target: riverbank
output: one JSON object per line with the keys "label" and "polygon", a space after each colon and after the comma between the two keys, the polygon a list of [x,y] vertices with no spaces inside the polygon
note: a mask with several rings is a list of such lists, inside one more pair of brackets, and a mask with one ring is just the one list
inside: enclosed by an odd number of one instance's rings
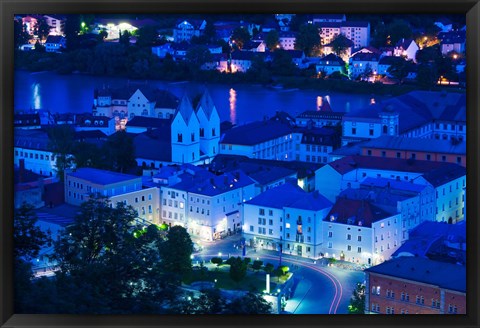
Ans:
{"label": "riverbank", "polygon": [[[230,74],[213,70],[200,70],[189,65],[185,62],[168,62],[162,61],[157,57],[150,54],[151,61],[139,72],[135,61],[130,58],[130,60],[111,60],[116,64],[110,63],[96,62],[94,53],[85,48],[84,53],[50,53],[34,51],[27,52],[17,51],[15,57],[15,68],[32,72],[39,72],[48,71],[65,75],[80,74],[95,77],[101,76],[141,80],[166,81],[176,83],[194,82],[233,85],[256,85],[267,86],[271,85],[282,86],[276,89],[280,91],[287,90],[316,90],[324,92],[339,92],[351,94],[363,94],[381,96],[397,96],[421,88],[414,83],[401,85],[363,82],[339,79],[322,79],[306,76],[305,72],[300,71],[293,75],[287,76],[277,76],[267,69],[257,72],[250,70],[245,73]],[[445,90],[451,92],[465,92],[465,90],[446,86],[435,86],[430,89],[434,91]]]}

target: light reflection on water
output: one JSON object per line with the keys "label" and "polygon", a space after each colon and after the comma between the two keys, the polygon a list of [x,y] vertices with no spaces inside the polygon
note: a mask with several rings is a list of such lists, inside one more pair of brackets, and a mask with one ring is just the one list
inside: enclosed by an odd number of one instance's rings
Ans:
{"label": "light reflection on water", "polygon": [[230,121],[232,124],[236,124],[236,107],[237,97],[236,99],[237,94],[235,89],[231,88],[229,91],[229,96],[230,114]]}
{"label": "light reflection on water", "polygon": [[40,89],[40,85],[39,83],[35,83],[33,86],[32,99],[33,97],[33,107],[34,109],[38,109],[42,108],[42,101]]}

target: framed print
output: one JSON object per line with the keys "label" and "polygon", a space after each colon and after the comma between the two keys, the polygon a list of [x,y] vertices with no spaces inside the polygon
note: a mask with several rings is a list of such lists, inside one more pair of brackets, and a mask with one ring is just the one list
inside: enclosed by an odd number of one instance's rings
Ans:
{"label": "framed print", "polygon": [[478,184],[479,6],[477,1],[349,1],[209,1],[35,2],[2,0],[1,166],[2,210],[1,327],[36,326],[236,326],[252,322],[256,325],[305,326],[478,326]]}

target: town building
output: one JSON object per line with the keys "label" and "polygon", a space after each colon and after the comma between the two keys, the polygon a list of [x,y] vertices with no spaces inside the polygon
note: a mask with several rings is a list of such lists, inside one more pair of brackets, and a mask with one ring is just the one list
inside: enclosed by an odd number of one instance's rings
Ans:
{"label": "town building", "polygon": [[337,36],[341,34],[353,42],[353,48],[357,48],[369,46],[370,42],[370,22],[352,21],[330,22],[325,21],[316,23],[317,27],[318,26],[321,39],[321,44],[326,45],[332,42]]}
{"label": "town building", "polygon": [[389,136],[385,135],[373,139],[366,142],[361,145],[361,155],[370,156],[409,159],[415,159],[431,161],[454,163],[466,167],[466,141],[461,141],[443,140],[420,138],[413,138],[397,136]]}
{"label": "town building", "polygon": [[244,156],[228,155],[220,155],[214,159],[210,165],[210,170],[216,174],[220,174],[234,170],[240,169],[257,182],[256,187],[259,193],[285,183],[290,182],[297,185],[301,188],[308,192],[315,190],[315,172],[323,165],[319,163],[295,161],[284,161],[257,159],[249,158]]}
{"label": "town building", "polygon": [[59,52],[66,48],[66,40],[63,36],[59,35],[49,35],[46,40],[44,46],[45,44],[45,51],[48,52]]}
{"label": "town building", "polygon": [[436,207],[435,211],[436,217],[436,221],[440,222],[455,223],[465,219],[466,179],[466,168],[456,164],[444,163],[446,164],[435,170],[428,171],[420,177],[415,179],[414,183],[432,185],[435,189],[435,199]]}
{"label": "town building", "polygon": [[202,34],[207,24],[205,20],[181,20],[183,21],[178,21],[173,31],[174,33],[174,41],[178,43],[179,42],[185,41],[189,42],[194,36],[198,37]]}
{"label": "town building", "polygon": [[402,239],[399,232],[401,227],[401,216],[396,209],[392,211],[388,211],[377,206],[376,202],[366,199],[348,199],[343,197],[339,197],[325,218],[323,224],[323,243],[322,248],[323,256],[347,261],[363,265],[374,265],[382,262],[390,258],[394,251],[401,245]]}
{"label": "town building", "polygon": [[20,167],[20,161],[24,159],[24,164],[26,169],[43,176],[54,176],[56,173],[56,167],[55,156],[52,152],[49,146],[49,139],[47,133],[42,130],[33,129],[31,130],[18,129],[15,131],[14,150],[14,165]]}
{"label": "town building", "polygon": [[328,163],[328,156],[330,152],[339,147],[341,137],[340,132],[328,127],[316,128],[309,126],[310,127],[298,128],[294,130],[302,135],[300,143],[295,145],[295,160],[299,161],[324,163]]}
{"label": "town building", "polygon": [[314,14],[311,20],[313,24],[323,23],[327,22],[332,23],[338,23],[345,22],[346,18],[345,14]]}
{"label": "town building", "polygon": [[295,32],[290,32],[282,31],[280,32],[279,33],[279,42],[282,49],[287,50],[295,50],[296,34]]}
{"label": "town building", "polygon": [[442,54],[445,55],[453,51],[457,53],[465,53],[466,36],[466,32],[463,30],[458,30],[460,31],[440,32],[438,35],[438,39],[440,39],[441,49]]}
{"label": "town building", "polygon": [[413,91],[400,96],[387,99],[377,103],[373,102],[367,107],[343,116],[343,144],[353,141],[359,141],[376,138],[383,135],[461,141],[466,139],[466,102],[465,94],[457,93],[426,91]]}
{"label": "town building", "polygon": [[145,132],[139,133],[134,139],[134,143],[136,150],[136,159],[139,166],[156,168],[173,163],[187,163],[204,164],[209,162],[215,155],[219,153],[220,131],[220,119],[215,106],[206,89],[197,106],[196,110],[194,110],[190,101],[185,94],[176,110],[174,115],[169,119],[155,120],[150,123],[142,122],[143,127],[136,126],[133,130],[138,133],[147,128]]}
{"label": "town building", "polygon": [[378,73],[379,55],[375,53],[358,52],[351,56],[349,60],[349,68],[352,79],[361,78],[365,80],[371,81],[375,81],[377,73]]}
{"label": "town building", "polygon": [[346,73],[345,70],[346,70],[345,63],[341,58],[332,53],[320,59],[316,65],[316,70],[317,74],[319,74],[323,77],[328,76],[335,72]]}
{"label": "town building", "polygon": [[47,24],[51,27],[50,34],[50,35],[61,36],[65,35],[65,21],[66,21],[65,17],[58,15],[44,15],[43,18],[45,19]]}
{"label": "town building", "polygon": [[315,126],[313,127],[336,126],[340,126],[342,122],[342,118],[345,112],[335,112],[331,107],[327,97],[322,97],[318,96],[317,99],[317,109],[303,112],[296,117],[295,120],[296,125],[300,127]]}
{"label": "town building", "polygon": [[[456,164],[428,161],[364,156],[345,156],[345,157],[325,165],[316,171],[316,177],[315,186],[327,199],[334,201],[339,194],[344,190],[348,188],[353,188],[358,189],[360,184],[367,178],[385,178],[408,182],[423,185],[431,185],[436,188],[432,183],[434,177],[450,170],[455,172],[446,188],[445,196],[449,198],[448,202],[453,199],[451,211],[456,205],[456,196],[463,194],[463,182],[461,179],[459,170],[464,168]],[[428,183],[425,177],[428,173],[433,176]],[[443,183],[441,187],[439,195],[443,196]],[[459,189],[456,188],[457,179],[459,182]],[[450,187],[453,182],[451,194]],[[459,198],[459,207],[461,203]]]}
{"label": "town building", "polygon": [[398,41],[394,49],[393,55],[398,57],[402,57],[408,60],[410,60],[416,63],[416,54],[419,49],[419,47],[413,39],[406,39],[402,38],[402,39]]}
{"label": "town building", "polygon": [[[429,185],[422,185],[404,181],[398,181],[394,179],[368,177],[361,182],[358,189],[349,188],[341,192],[338,197],[341,198],[372,201],[379,208],[387,212],[400,214],[401,226],[395,226],[394,236],[399,236],[400,244],[409,239],[409,232],[420,224],[428,221],[433,222],[436,216],[435,212],[436,204],[435,191],[433,186]],[[384,240],[382,236],[381,240]]]}
{"label": "town building", "polygon": [[159,223],[159,213],[160,209],[159,202],[159,189],[154,187],[142,189],[142,177],[103,170],[91,168],[80,168],[72,170],[66,170],[64,182],[65,188],[65,203],[72,205],[79,206],[84,202],[97,195],[109,198],[111,204],[116,206],[117,203],[121,202],[125,205],[130,205],[137,211],[138,215],[137,222],[142,223]]}
{"label": "town building", "polygon": [[240,231],[242,222],[241,213],[243,203],[255,196],[255,182],[242,172],[238,170],[217,176],[203,169],[189,165],[184,165],[181,170],[175,173],[175,178],[170,178],[168,185],[161,187],[161,218],[162,222],[171,225],[183,225],[191,235],[206,240],[214,240]]}
{"label": "town building", "polygon": [[293,254],[304,257],[315,258],[320,257],[320,253],[322,230],[322,221],[332,204],[318,193],[307,193],[297,186],[287,183],[266,191],[244,204],[243,223],[243,234],[249,246],[279,251],[284,253]]}
{"label": "town building", "polygon": [[445,222],[425,221],[409,232],[409,238],[391,257],[398,258],[404,256],[416,256],[433,260],[437,260],[449,263],[462,265],[466,264],[467,247],[466,240],[466,220],[455,224],[446,224]]}
{"label": "town building", "polygon": [[177,107],[179,103],[179,99],[169,91],[153,88],[146,85],[132,85],[120,88],[115,88],[105,87],[99,89],[95,89],[94,94],[94,98],[92,112],[94,116],[105,116],[111,118],[117,118],[123,126],[129,119],[133,119],[136,116],[140,116],[162,118],[166,118],[170,117]]}
{"label": "town building", "polygon": [[392,259],[376,266],[366,269],[366,286],[365,313],[372,314],[466,314],[466,266],[453,264],[421,257],[408,257]]}

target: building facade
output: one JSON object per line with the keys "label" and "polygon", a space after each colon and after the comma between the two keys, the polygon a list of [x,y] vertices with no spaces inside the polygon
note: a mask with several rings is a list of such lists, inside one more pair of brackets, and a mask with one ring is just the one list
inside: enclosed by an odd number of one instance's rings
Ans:
{"label": "building facade", "polygon": [[[466,271],[465,266],[441,262],[419,257],[400,257],[370,268],[366,270],[366,290],[365,313],[372,314],[466,314]],[[456,279],[450,279],[453,275]]]}

